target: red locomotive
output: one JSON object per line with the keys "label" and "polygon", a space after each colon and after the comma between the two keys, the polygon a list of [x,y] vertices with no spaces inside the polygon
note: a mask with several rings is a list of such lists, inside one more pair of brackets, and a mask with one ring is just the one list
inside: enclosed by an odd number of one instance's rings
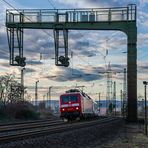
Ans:
{"label": "red locomotive", "polygon": [[94,115],[93,101],[88,95],[81,91],[77,89],[72,89],[67,91],[65,92],[67,93],[62,94],[60,97],[60,114],[61,112],[60,116],[62,119],[66,119],[70,120],[86,118],[94,116],[95,114]]}

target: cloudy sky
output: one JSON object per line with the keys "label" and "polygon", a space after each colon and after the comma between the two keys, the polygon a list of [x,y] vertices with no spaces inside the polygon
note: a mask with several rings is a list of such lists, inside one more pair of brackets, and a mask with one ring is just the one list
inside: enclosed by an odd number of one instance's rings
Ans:
{"label": "cloudy sky", "polygon": [[[120,90],[123,89],[123,70],[127,65],[127,38],[125,34],[121,32],[117,31],[73,31],[69,31],[69,47],[70,65],[68,68],[55,66],[54,55],[54,49],[53,30],[31,30],[25,29],[24,34],[24,54],[27,59],[27,63],[25,73],[25,86],[28,87],[28,92],[32,95],[32,99],[34,99],[34,90],[35,82],[39,79],[39,97],[42,99],[47,92],[49,86],[52,86],[52,98],[58,99],[59,94],[63,93],[67,89],[71,87],[80,86],[85,86],[84,91],[88,93],[93,99],[98,99],[98,95],[97,93],[101,92],[102,98],[105,98],[106,92],[106,87],[107,82],[106,75],[106,68],[109,62],[111,64],[111,68],[113,72],[112,81],[116,81],[117,85],[117,95],[119,99],[120,94]],[[137,4],[137,16],[138,38],[138,62],[138,95],[143,95],[143,80],[148,81],[148,63],[147,59],[148,53],[147,49],[148,41],[148,0],[121,0],[123,1],[115,0],[46,0],[39,1],[33,0],[0,0],[0,47],[0,75],[10,74],[14,74],[16,80],[20,81],[20,67],[15,67],[9,66],[9,53],[7,37],[5,25],[5,15],[6,9],[31,9],[35,8],[40,9],[47,9],[60,8],[64,9],[71,8],[90,8],[120,7],[126,7],[130,3]]]}

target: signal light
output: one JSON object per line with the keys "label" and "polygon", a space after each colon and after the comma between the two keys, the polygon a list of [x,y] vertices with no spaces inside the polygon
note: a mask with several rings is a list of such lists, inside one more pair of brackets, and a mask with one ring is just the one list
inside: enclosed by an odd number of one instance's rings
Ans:
{"label": "signal light", "polygon": [[59,59],[60,63],[61,61],[62,66],[68,67],[69,65],[69,58],[68,57],[60,56]]}
{"label": "signal light", "polygon": [[23,57],[17,56],[16,55],[15,60],[18,64],[20,66],[24,67],[26,64],[25,59],[26,61],[26,57]]}

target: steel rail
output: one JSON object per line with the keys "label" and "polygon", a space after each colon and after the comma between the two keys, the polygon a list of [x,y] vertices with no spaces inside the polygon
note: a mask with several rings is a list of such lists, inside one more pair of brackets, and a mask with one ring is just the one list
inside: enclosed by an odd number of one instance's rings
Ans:
{"label": "steel rail", "polygon": [[42,122],[47,121],[51,121],[60,120],[58,119],[39,119],[37,120],[22,121],[19,121],[7,123],[0,123],[0,127],[3,126],[15,125],[22,124],[31,123]]}
{"label": "steel rail", "polygon": [[105,118],[103,119],[91,121],[87,121],[74,123],[70,124],[58,125],[54,127],[47,127],[38,129],[28,130],[30,131],[25,131],[17,133],[9,134],[0,136],[0,141],[1,143],[8,142],[21,139],[40,136],[45,135],[53,134],[62,132],[66,131],[73,130],[81,128],[88,127],[96,125],[99,126],[96,128],[100,128],[106,126],[112,125],[114,124],[122,121],[122,119],[116,118]]}
{"label": "steel rail", "polygon": [[12,125],[4,126],[0,126],[0,133],[4,132],[13,131],[23,130],[33,128],[38,128],[48,126],[52,126],[62,124],[63,124],[65,123],[61,120],[49,121],[51,120],[47,121],[49,120],[40,122],[26,123],[22,123],[17,125],[13,125],[12,123]]}
{"label": "steel rail", "polygon": [[[20,122],[16,124],[17,123],[11,123],[6,125],[0,126],[0,133],[10,131],[15,131],[28,129],[33,128],[37,128],[41,127],[48,126],[56,125],[64,123],[63,120],[59,119],[53,120],[54,119],[50,120],[52,119],[48,119],[46,120],[36,120],[28,122],[29,121],[25,122]],[[99,118],[104,118],[106,117],[99,116]]]}

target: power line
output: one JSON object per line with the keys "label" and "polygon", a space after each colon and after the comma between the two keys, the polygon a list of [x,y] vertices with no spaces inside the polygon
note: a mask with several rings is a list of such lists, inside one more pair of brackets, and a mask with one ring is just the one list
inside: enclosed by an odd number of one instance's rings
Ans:
{"label": "power line", "polygon": [[[15,7],[5,0],[1,0],[4,2],[8,5],[15,10],[20,13]],[[43,29],[41,30],[49,36],[53,38],[55,38],[53,36],[44,30]],[[32,22],[31,19],[26,16],[24,16],[25,18],[31,22]]]}
{"label": "power line", "polygon": [[[81,57],[75,52],[73,52],[80,60],[86,63],[93,68],[95,67]],[[106,64],[106,60],[104,58],[103,56],[103,58],[105,61],[105,66]],[[104,56],[105,55],[101,54],[102,55]],[[99,53],[101,53],[100,51]]]}
{"label": "power line", "polygon": [[[107,69],[106,61],[106,57],[108,54],[107,44],[109,40],[113,39],[112,38],[110,39],[108,38],[104,41],[106,41],[106,55],[104,55],[99,51],[98,51],[101,55],[101,57],[102,55],[105,62],[106,68]],[[84,60],[79,56],[77,55],[78,59],[79,58],[90,66],[93,67],[90,63]],[[111,37],[112,37],[120,33],[121,32],[116,32],[112,33]],[[78,33],[82,35],[80,32]],[[76,54],[77,53],[73,52],[74,53]]]}
{"label": "power line", "polygon": [[[19,12],[15,7],[5,0],[1,0],[4,2],[8,5],[14,9],[18,12]],[[53,38],[53,36],[45,31],[43,29],[42,31],[44,32],[49,36]],[[50,0],[47,1],[52,5],[52,6],[55,10],[55,6],[53,4]],[[113,36],[117,34],[118,33],[120,32],[116,32],[111,35],[112,36]],[[33,22],[30,20],[31,19],[25,16],[24,17],[26,18],[30,21]],[[93,66],[88,62],[86,63],[90,66]],[[81,56],[78,56],[79,58],[84,61],[82,58],[79,57]],[[109,40],[111,39],[107,39],[106,42]],[[104,59],[105,61],[105,56]],[[101,55],[101,52],[100,53]],[[85,62],[86,62],[86,61],[85,60]]]}
{"label": "power line", "polygon": [[[82,61],[88,64],[89,66],[93,68],[98,69],[82,58],[77,53],[73,52]],[[113,69],[111,72],[113,73],[124,73],[122,70],[121,71],[114,71]],[[109,73],[107,72],[107,69],[104,72],[103,71],[102,72],[101,71],[97,73],[101,73],[104,74],[104,73]],[[105,63],[106,64],[106,63]],[[107,66],[107,65],[106,66]]]}
{"label": "power line", "polygon": [[[15,10],[20,13],[14,6],[5,0],[2,0],[2,1]],[[49,36],[53,38],[55,38],[53,36],[44,30],[42,29],[43,32]],[[26,16],[24,16],[25,18],[31,22],[33,21],[29,20],[31,19]],[[1,24],[0,25],[0,26],[7,27],[5,25]],[[34,42],[36,44],[33,40],[31,41]]]}
{"label": "power line", "polygon": [[15,7],[5,0],[1,0],[4,2],[9,6],[14,9],[18,12],[18,11]]}
{"label": "power line", "polygon": [[57,8],[55,7],[52,0],[48,0],[49,4],[55,9]]}

